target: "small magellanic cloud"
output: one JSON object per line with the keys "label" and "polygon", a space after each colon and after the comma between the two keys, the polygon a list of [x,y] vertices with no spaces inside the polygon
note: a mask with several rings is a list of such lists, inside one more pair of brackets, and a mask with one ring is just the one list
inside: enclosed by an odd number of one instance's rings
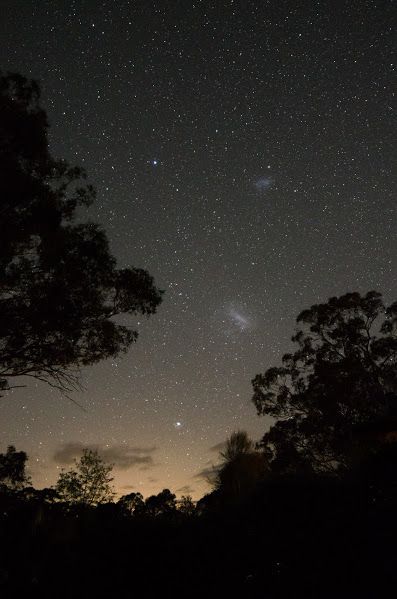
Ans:
{"label": "small magellanic cloud", "polygon": [[274,182],[272,178],[267,176],[261,176],[254,181],[254,186],[256,190],[260,193],[264,193],[272,187]]}

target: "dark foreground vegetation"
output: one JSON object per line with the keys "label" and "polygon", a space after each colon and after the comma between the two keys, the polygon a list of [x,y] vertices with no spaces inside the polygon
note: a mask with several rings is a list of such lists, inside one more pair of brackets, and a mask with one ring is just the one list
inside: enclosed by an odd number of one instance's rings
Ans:
{"label": "dark foreground vegetation", "polygon": [[[71,470],[62,473],[53,489],[34,490],[26,473],[27,454],[12,447],[0,456],[0,597],[150,597],[165,596],[294,598],[379,597],[394,596],[397,582],[397,441],[397,302],[386,307],[380,293],[372,291],[364,295],[352,292],[299,313],[294,336],[295,351],[282,357],[281,366],[269,368],[253,379],[253,402],[259,415],[270,417],[273,423],[256,446],[241,430],[229,438],[212,477],[213,491],[194,504],[188,496],[178,501],[168,488],[146,500],[137,492],[113,501],[111,466],[87,448]],[[81,214],[96,196],[82,170],[53,159],[48,152],[46,114],[39,105],[40,87],[17,74],[0,76],[0,388],[5,393],[18,385],[21,376],[34,378],[69,393],[78,385],[78,369],[128,350],[138,337],[132,326],[120,324],[113,317],[155,313],[163,298],[148,272],[138,268],[118,269],[103,229],[90,222],[82,222]]]}
{"label": "dark foreground vegetation", "polygon": [[397,582],[395,541],[397,533],[396,518],[396,449],[389,447],[362,471],[343,479],[281,477],[261,483],[249,498],[233,504],[223,502],[218,491],[200,501],[192,513],[187,513],[172,504],[155,512],[130,513],[119,503],[102,504],[95,507],[54,502],[37,493],[26,496],[2,492],[1,501],[0,533],[1,537],[0,593],[2,597],[27,597],[32,595],[58,597],[138,596],[265,597],[384,597]]}

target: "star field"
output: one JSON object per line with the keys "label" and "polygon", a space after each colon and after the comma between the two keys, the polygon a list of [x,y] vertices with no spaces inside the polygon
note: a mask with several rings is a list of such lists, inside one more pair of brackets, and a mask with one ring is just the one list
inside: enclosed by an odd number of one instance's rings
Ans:
{"label": "star field", "polygon": [[347,291],[381,290],[387,303],[397,299],[395,264],[397,254],[395,184],[393,68],[393,2],[246,2],[167,2],[28,0],[4,0],[0,27],[2,71],[16,71],[40,81],[50,124],[51,153],[85,167],[98,193],[97,201],[84,215],[104,226],[120,266],[146,267],[166,296],[155,317],[139,321],[139,340],[126,356],[82,371],[83,391],[73,395],[85,411],[39,383],[7,394],[0,402],[0,431],[3,450],[9,442],[28,452],[34,483],[41,487],[55,483],[58,470],[85,446],[95,446],[116,465],[116,487],[121,494],[132,488],[147,495],[165,488],[199,497],[209,488],[201,473],[218,459],[213,448],[239,427],[258,440],[268,424],[256,416],[251,400],[250,378],[277,362],[289,348],[295,318],[301,309]]}

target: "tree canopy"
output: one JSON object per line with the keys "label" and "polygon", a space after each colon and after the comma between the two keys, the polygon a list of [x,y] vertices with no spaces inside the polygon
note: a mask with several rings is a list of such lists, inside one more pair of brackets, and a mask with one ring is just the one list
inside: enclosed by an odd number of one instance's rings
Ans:
{"label": "tree canopy", "polygon": [[113,479],[110,473],[114,467],[110,464],[105,464],[96,451],[85,449],[82,456],[79,461],[75,460],[75,468],[68,471],[61,472],[55,488],[60,498],[64,501],[74,504],[81,504],[93,506],[110,501],[114,495],[113,489],[111,483]]}
{"label": "tree canopy", "polygon": [[173,514],[176,510],[176,496],[168,489],[163,489],[160,493],[148,497],[145,502],[145,513],[151,516],[168,515]]}
{"label": "tree canopy", "polygon": [[299,314],[296,333],[291,339],[297,346],[296,352],[283,355],[281,367],[272,367],[253,379],[253,401],[259,414],[270,416],[277,420],[263,438],[262,445],[274,469],[281,471],[323,471],[334,472],[348,466],[364,447],[360,430],[396,413],[397,365],[397,301],[389,307],[384,306],[381,294],[372,290],[363,297],[358,293],[348,293],[340,297],[332,297],[327,303],[315,305]]}
{"label": "tree canopy", "polygon": [[255,449],[255,444],[249,437],[246,431],[234,431],[227,440],[224,448],[219,454],[221,461],[214,474],[213,484],[223,501],[230,502],[242,500],[248,496],[255,488],[260,479],[264,477],[267,469],[266,457],[260,452]]}
{"label": "tree canopy", "polygon": [[64,390],[74,388],[79,367],[125,352],[137,338],[137,331],[114,320],[117,315],[153,314],[160,303],[162,294],[147,271],[137,268],[117,269],[115,258],[111,255],[106,234],[96,223],[77,221],[77,209],[91,205],[95,197],[95,189],[87,183],[84,170],[52,157],[48,148],[46,112],[40,107],[40,89],[37,83],[17,74],[0,74],[0,388],[7,389],[14,378],[22,375],[34,377]]}
{"label": "tree canopy", "polygon": [[3,488],[14,491],[19,490],[23,488],[30,483],[30,480],[26,473],[27,454],[23,451],[16,451],[15,446],[9,445],[5,454],[0,454],[0,489]]}
{"label": "tree canopy", "polygon": [[138,492],[134,492],[121,496],[117,503],[120,508],[128,515],[132,515],[141,514],[144,510],[144,500],[142,494]]}

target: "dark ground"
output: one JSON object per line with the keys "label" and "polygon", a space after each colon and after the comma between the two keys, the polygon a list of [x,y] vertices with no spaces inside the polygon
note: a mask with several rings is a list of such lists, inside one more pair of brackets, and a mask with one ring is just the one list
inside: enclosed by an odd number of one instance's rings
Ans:
{"label": "dark ground", "polygon": [[95,509],[71,508],[64,505],[18,500],[8,494],[1,497],[1,527],[2,551],[0,571],[0,597],[11,597],[130,597],[184,596],[193,597],[260,597],[269,599],[302,597],[309,598],[362,597],[375,599],[394,595],[397,581],[397,529],[394,484],[380,486],[368,480],[348,483],[295,481],[288,480],[265,485],[250,499],[233,507],[216,505],[197,515],[188,517],[176,512],[153,517],[127,517],[112,503]]}

